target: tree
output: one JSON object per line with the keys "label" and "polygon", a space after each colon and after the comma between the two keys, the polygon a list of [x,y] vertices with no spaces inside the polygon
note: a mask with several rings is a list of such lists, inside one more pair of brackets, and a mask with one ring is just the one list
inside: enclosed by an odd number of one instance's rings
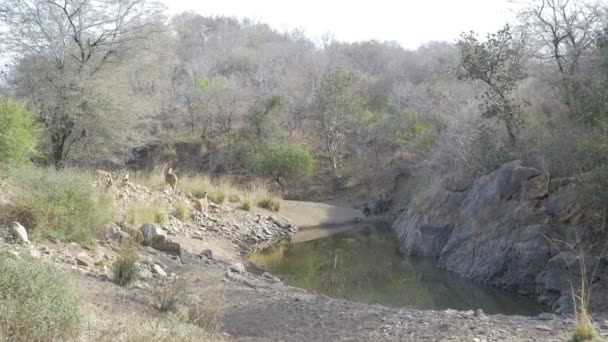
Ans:
{"label": "tree", "polygon": [[267,140],[281,135],[282,131],[278,117],[278,112],[282,106],[282,98],[278,95],[272,95],[263,100],[262,104],[252,110],[248,118],[249,124],[255,136],[259,140]]}
{"label": "tree", "polygon": [[[112,121],[112,116],[119,117],[122,113],[102,110],[108,98],[100,98],[95,89],[97,78],[111,65],[120,64],[146,39],[154,32],[160,31],[157,21],[162,8],[155,2],[143,0],[0,0],[0,19],[5,25],[7,31],[0,36],[0,44],[10,51],[20,55],[17,72],[13,81],[20,87],[21,95],[31,103],[48,134],[51,147],[51,159],[56,166],[60,166],[70,153],[75,144],[84,142],[92,131],[91,122]],[[96,126],[98,132],[110,137],[118,133]]]}
{"label": "tree", "polygon": [[257,153],[253,162],[253,167],[254,171],[260,174],[270,175],[280,187],[283,193],[285,190],[285,179],[301,176],[308,176],[312,173],[314,165],[314,161],[312,156],[308,150],[302,145],[296,143],[280,142],[273,142],[263,146]]}
{"label": "tree", "polygon": [[315,91],[313,103],[313,118],[316,128],[316,134],[321,138],[325,151],[329,157],[331,169],[335,178],[338,179],[342,177],[343,158],[346,151],[346,139],[351,131],[355,115],[361,109],[359,100],[354,91],[354,85],[357,80],[357,76],[352,72],[339,68],[329,71],[324,75],[319,86]]}
{"label": "tree", "polygon": [[34,120],[34,114],[26,109],[25,106],[15,101],[0,99],[0,159],[4,163],[10,164],[13,163],[20,163],[28,161],[31,156],[36,155],[39,135],[39,129]]}
{"label": "tree", "polygon": [[513,38],[508,25],[496,33],[488,35],[486,42],[479,42],[473,32],[462,35],[457,44],[460,50],[461,66],[464,71],[464,78],[472,80],[479,80],[485,83],[487,89],[482,96],[482,101],[480,106],[483,118],[496,118],[505,125],[511,144],[515,144],[517,134],[523,122],[519,105],[512,97],[512,93],[518,83],[523,77],[522,67],[520,63],[520,48]]}
{"label": "tree", "polygon": [[587,52],[596,46],[597,35],[605,29],[608,22],[605,15],[607,7],[600,2],[594,2],[582,0],[536,0],[519,14],[534,47],[535,57],[542,61],[551,61],[556,67],[561,79],[561,85],[564,92],[566,104],[574,107],[575,111],[580,111],[578,97],[580,85],[585,82],[576,76],[580,71],[581,63]]}

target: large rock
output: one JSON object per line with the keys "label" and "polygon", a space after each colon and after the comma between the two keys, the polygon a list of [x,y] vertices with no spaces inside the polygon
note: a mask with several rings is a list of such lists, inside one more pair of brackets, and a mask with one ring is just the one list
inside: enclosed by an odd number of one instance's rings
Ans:
{"label": "large rock", "polygon": [[153,224],[143,224],[140,228],[140,232],[142,233],[143,237],[143,241],[142,243],[146,246],[150,245],[155,238],[159,235],[163,235],[162,230],[161,232],[160,228]]}
{"label": "large rock", "polygon": [[401,242],[401,251],[407,255],[432,256],[439,256],[441,251],[447,242],[457,220],[458,208],[464,197],[463,193],[441,190],[431,194],[429,198],[416,200],[411,203],[406,211],[401,215],[393,226]]}
{"label": "large rock", "polygon": [[151,247],[157,250],[173,255],[177,256],[181,256],[181,248],[180,244],[172,241],[165,235],[157,235],[150,244]]}
{"label": "large rock", "polygon": [[531,295],[538,295],[541,302],[553,306],[556,311],[563,311],[568,304],[564,285],[570,281],[566,267],[558,267],[554,257],[558,252],[549,239],[557,233],[559,222],[574,222],[580,210],[568,193],[572,183],[567,181],[551,182],[546,174],[536,169],[523,166],[516,161],[504,165],[490,174],[480,177],[469,187],[455,185],[453,180],[441,183],[440,187],[428,190],[426,196],[413,200],[406,211],[398,218],[393,227],[401,241],[401,250],[408,255],[439,256],[439,266],[471,279]]}
{"label": "large rock", "polygon": [[11,232],[17,241],[25,243],[29,243],[29,241],[27,231],[20,223],[15,221],[16,222],[12,222],[11,227]]}
{"label": "large rock", "polygon": [[584,264],[582,255],[569,252],[563,252],[551,258],[545,268],[536,278],[537,286],[537,290],[539,302],[548,306],[556,313],[561,314],[569,314],[573,312],[574,306],[572,294],[572,289],[579,292],[581,285],[581,280],[584,275],[591,287],[591,308],[600,311],[605,311],[608,306],[608,298],[606,298],[608,283],[608,259],[604,258],[600,259],[596,257],[588,255],[584,257]]}

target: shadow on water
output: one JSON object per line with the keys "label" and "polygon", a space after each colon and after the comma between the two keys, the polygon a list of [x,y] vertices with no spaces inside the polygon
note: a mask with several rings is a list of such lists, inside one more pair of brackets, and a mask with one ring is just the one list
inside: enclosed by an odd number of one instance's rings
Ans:
{"label": "shadow on water", "polygon": [[436,268],[436,258],[412,257],[405,257],[398,252],[398,243],[387,224],[377,224],[325,237],[298,243],[282,242],[253,254],[249,257],[252,262],[266,267],[283,277],[287,284],[315,291],[330,296],[367,303],[375,303],[396,307],[412,307],[422,309],[454,309],[465,310],[481,308],[488,314],[505,314],[536,315],[544,310],[534,300],[488,286],[477,284],[452,273]]}

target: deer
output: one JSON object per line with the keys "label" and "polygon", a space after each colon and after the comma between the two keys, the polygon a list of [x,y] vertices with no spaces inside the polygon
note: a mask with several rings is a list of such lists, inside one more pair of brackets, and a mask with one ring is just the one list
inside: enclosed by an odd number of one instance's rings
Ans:
{"label": "deer", "polygon": [[203,198],[200,199],[196,198],[193,199],[194,203],[194,206],[196,210],[197,211],[206,218],[208,217],[208,208],[209,206],[208,193],[204,191]]}
{"label": "deer", "polygon": [[112,174],[109,172],[98,169],[97,171],[96,169],[96,173],[98,177],[98,184],[103,184],[107,190],[113,185],[113,181]]}
{"label": "deer", "polygon": [[170,186],[172,190],[172,193],[175,193],[178,179],[175,173],[173,173],[173,170],[170,166],[165,173],[165,180],[166,184]]}
{"label": "deer", "polygon": [[127,172],[126,171],[122,178],[122,186],[125,187],[129,184],[129,173]]}

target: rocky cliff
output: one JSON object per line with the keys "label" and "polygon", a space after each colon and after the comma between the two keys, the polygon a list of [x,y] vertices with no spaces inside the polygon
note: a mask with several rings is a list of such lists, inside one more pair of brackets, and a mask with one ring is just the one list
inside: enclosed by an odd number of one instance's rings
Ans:
{"label": "rocky cliff", "polygon": [[[407,255],[437,256],[441,267],[471,279],[528,295],[536,296],[540,302],[549,306],[556,312],[566,312],[572,309],[570,278],[578,276],[572,269],[578,269],[578,257],[560,252],[554,241],[564,238],[564,227],[576,225],[580,217],[580,209],[569,195],[575,185],[566,180],[550,180],[548,176],[539,170],[524,166],[517,161],[503,165],[497,170],[476,180],[470,185],[463,185],[448,179],[424,197],[414,200],[395,222],[394,228],[401,242],[401,251]],[[608,265],[606,260],[596,260],[591,265],[599,265],[593,278],[594,286],[600,290],[608,287]]]}

